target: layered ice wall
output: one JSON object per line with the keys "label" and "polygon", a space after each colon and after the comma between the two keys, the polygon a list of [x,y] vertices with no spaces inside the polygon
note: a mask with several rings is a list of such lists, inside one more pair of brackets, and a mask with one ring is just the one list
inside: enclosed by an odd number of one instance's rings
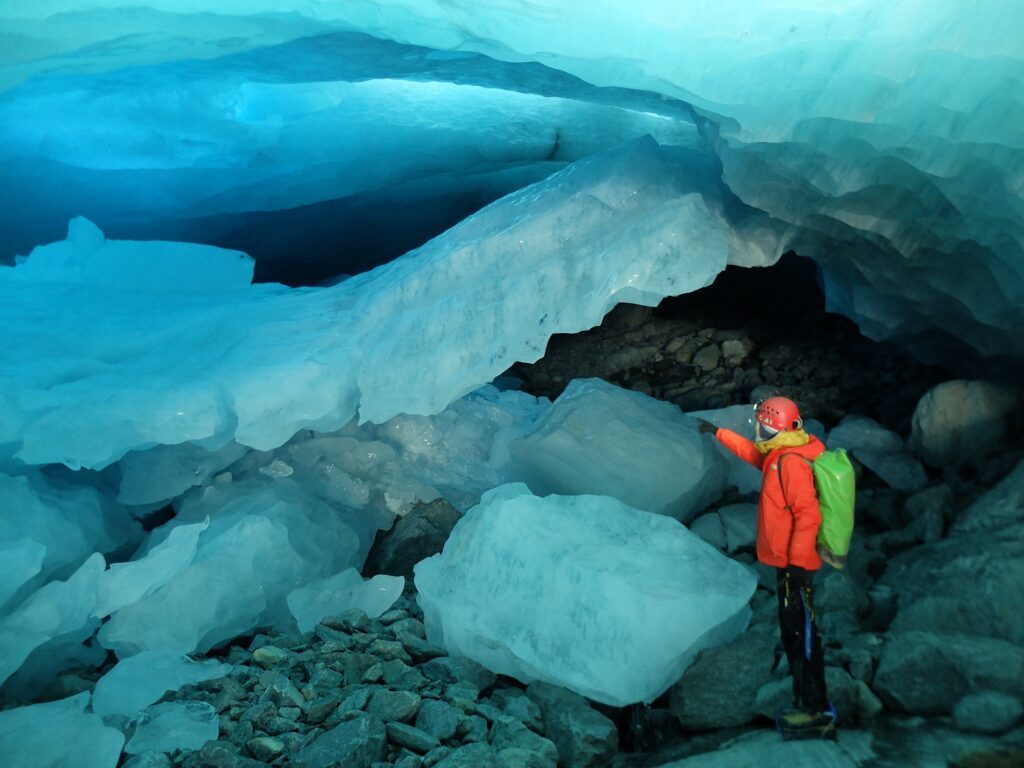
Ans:
{"label": "layered ice wall", "polygon": [[[661,148],[649,137],[581,161],[495,203],[402,259],[329,288],[290,289],[269,283],[239,288],[238,270],[250,266],[235,252],[206,248],[201,289],[157,279],[165,273],[170,246],[104,242],[94,227],[76,222],[66,243],[38,249],[14,268],[0,267],[0,325],[20,342],[0,348],[0,460],[100,469],[134,450],[186,443],[217,451],[233,441],[263,450],[279,447],[301,429],[338,430],[354,417],[379,424],[400,413],[431,414],[494,378],[515,361],[536,361],[552,333],[578,331],[595,325],[619,301],[648,304],[707,285],[728,263],[771,264],[784,249],[785,233],[768,218],[744,208],[718,186],[703,156],[681,148]],[[136,288],[95,279],[98,270],[68,266],[76,257],[84,264],[101,258],[105,270],[136,277]],[[182,246],[180,257],[191,258],[196,246]],[[36,267],[37,258],[60,268]]]}
{"label": "layered ice wall", "polygon": [[[278,197],[315,200],[323,163],[339,162],[327,140],[319,158],[298,155],[288,136],[325,136],[315,127],[321,106],[327,115],[343,92],[385,102],[379,79],[400,78],[406,91],[419,91],[425,80],[464,83],[485,89],[441,101],[456,116],[480,118],[480,129],[463,135],[472,155],[510,141],[502,160],[538,162],[550,155],[560,126],[564,136],[601,133],[609,122],[597,113],[545,104],[534,111],[524,93],[596,104],[595,85],[655,95],[645,108],[632,95],[610,97],[617,106],[667,117],[677,137],[686,131],[679,107],[692,107],[696,123],[729,188],[749,204],[799,228],[795,246],[824,265],[830,306],[851,316],[871,335],[919,342],[939,330],[988,355],[1024,356],[1021,338],[1024,142],[1018,129],[1024,115],[1024,7],[1012,0],[993,0],[977,7],[950,0],[831,0],[827,2],[727,0],[713,5],[647,1],[640,8],[604,0],[588,3],[560,0],[539,4],[510,0],[482,5],[466,0],[392,0],[386,3],[247,0],[219,6],[215,15],[199,0],[156,0],[127,12],[119,0],[70,0],[43,4],[17,0],[0,9],[9,41],[0,74],[6,85],[7,157],[19,179],[40,178],[22,170],[62,143],[58,132],[25,131],[14,117],[66,111],[71,124],[82,125],[97,108],[84,94],[113,83],[119,96],[131,92],[131,84],[196,75],[196,109],[216,121],[189,122],[181,138],[198,153],[216,151],[225,135],[238,138],[253,169],[266,160],[282,161]],[[356,31],[419,47],[420,63],[398,69],[381,48],[359,58],[374,72],[355,75],[329,56],[315,57],[317,35]],[[387,165],[404,178],[420,147],[431,147],[431,131],[415,129],[414,110],[391,105],[384,114],[419,137],[413,152],[388,155]],[[154,156],[169,152],[146,128],[154,124],[143,102],[116,123]],[[218,165],[217,191],[267,177],[256,169],[241,174]],[[318,63],[299,75],[281,63],[291,44]],[[551,69],[497,71],[480,53],[509,63],[539,62]],[[539,119],[521,125],[530,137],[518,136],[506,122],[524,110]],[[467,167],[442,148],[439,168]],[[182,111],[153,94],[170,119],[179,120]],[[659,123],[634,115],[626,132]],[[160,185],[162,190],[195,188],[194,179]],[[167,198],[153,197],[146,204],[150,210],[173,205]],[[147,154],[132,140],[124,158]],[[208,90],[222,72],[228,91]],[[555,82],[552,69],[581,78]],[[261,141],[258,134],[272,135],[278,119],[278,141]],[[38,197],[54,187],[28,183]],[[387,147],[386,130],[368,146]],[[479,112],[463,112],[467,102],[480,102]],[[45,133],[47,147],[29,140]],[[345,84],[309,86],[315,80]]]}

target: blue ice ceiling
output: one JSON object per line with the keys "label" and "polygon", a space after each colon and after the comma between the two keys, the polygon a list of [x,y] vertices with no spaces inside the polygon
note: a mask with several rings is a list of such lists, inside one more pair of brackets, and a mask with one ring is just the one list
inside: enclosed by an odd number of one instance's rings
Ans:
{"label": "blue ice ceiling", "polygon": [[237,248],[257,256],[257,277],[304,284],[368,268],[412,248],[489,202],[590,155],[649,133],[661,146],[682,147],[709,193],[766,213],[780,243],[817,260],[825,275],[830,307],[854,318],[868,334],[947,353],[959,344],[993,356],[1024,357],[1024,84],[1024,6],[1014,1],[828,0],[685,2],[546,2],[241,0],[211,4],[194,0],[157,0],[129,6],[115,0],[12,0],[2,8],[0,260],[63,237],[70,217],[84,213],[113,238],[184,240]]}

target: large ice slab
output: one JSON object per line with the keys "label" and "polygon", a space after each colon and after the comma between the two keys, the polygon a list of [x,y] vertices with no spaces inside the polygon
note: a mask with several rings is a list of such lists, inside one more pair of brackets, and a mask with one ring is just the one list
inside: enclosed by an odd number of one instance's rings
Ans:
{"label": "large ice slab", "polygon": [[196,662],[185,656],[163,649],[143,652],[120,661],[97,682],[92,696],[92,712],[103,717],[118,715],[134,720],[146,707],[158,701],[167,691],[175,691],[187,684],[192,684],[225,676],[231,672],[232,666],[214,661]]}
{"label": "large ice slab", "polygon": [[362,610],[369,618],[376,618],[388,610],[401,595],[405,584],[405,577],[378,575],[364,581],[356,569],[351,568],[325,579],[310,583],[289,593],[287,599],[289,609],[296,620],[299,630],[303,632],[312,631],[317,623],[325,617],[339,614],[348,609],[355,608]]}
{"label": "large ice slab", "polygon": [[148,708],[131,738],[125,746],[125,753],[136,754],[147,752],[159,752],[172,753],[178,749],[199,750],[206,742],[216,740],[219,733],[219,718],[217,712],[209,703],[197,701],[167,702]]}
{"label": "large ice slab", "polygon": [[0,711],[0,750],[6,768],[37,768],[41,766],[74,766],[78,768],[116,768],[125,739],[120,731],[104,725],[100,717],[84,711],[89,703],[89,694],[85,692],[59,701]]}
{"label": "large ice slab", "polygon": [[134,449],[188,442],[216,448],[231,440],[260,449],[277,448],[303,427],[326,431],[340,428],[354,416],[380,424],[398,414],[433,414],[505,370],[512,362],[537,360],[551,334],[590,328],[618,301],[655,304],[662,296],[690,291],[708,284],[731,261],[770,263],[780,254],[780,236],[765,217],[751,216],[707,182],[709,170],[684,151],[663,149],[647,138],[579,162],[540,183],[505,197],[404,258],[330,288],[291,290],[275,285],[254,285],[248,289],[175,293],[175,300],[156,302],[143,293],[19,279],[20,266],[0,269],[0,322],[21,340],[0,350],[0,449],[27,463],[62,462],[74,467],[102,468]]}
{"label": "large ice slab", "polygon": [[[348,567],[359,567],[366,550],[350,523],[352,516],[317,499],[288,478],[206,487],[184,501],[175,519],[153,532],[145,550],[128,566],[153,581],[151,574],[159,575],[160,586],[114,612],[98,634],[102,644],[122,657],[148,650],[167,649],[181,653],[202,652],[258,626],[291,627],[285,599],[295,586],[314,581]],[[190,527],[189,538],[198,533],[194,555],[184,567],[168,569],[167,548],[179,528]],[[173,546],[170,560],[178,557]]]}
{"label": "large ice slab", "polygon": [[535,494],[601,495],[614,497],[635,508],[671,516],[685,522],[721,495],[726,477],[726,464],[713,444],[697,432],[697,423],[683,414],[677,406],[595,379],[572,380],[532,432],[511,445],[511,477],[526,483]]}
{"label": "large ice slab", "polygon": [[749,617],[747,603],[756,586],[756,575],[746,566],[726,558],[671,518],[630,508],[613,498],[592,496],[533,496],[524,484],[510,484],[490,492],[457,525],[443,552],[416,565],[415,579],[429,637],[456,655],[465,655],[496,671],[527,682],[538,679],[564,686],[590,698],[616,706],[654,699],[677,679],[699,649],[731,639],[744,628]]}
{"label": "large ice slab", "polygon": [[51,581],[35,592],[7,616],[0,619],[0,684],[7,680],[37,648],[69,634],[84,632],[77,640],[85,640],[95,630],[90,625],[94,617],[101,575],[105,566],[103,556],[96,552],[65,581]]}
{"label": "large ice slab", "polygon": [[42,472],[31,471],[14,477],[0,472],[0,551],[5,552],[0,562],[0,616],[14,608],[36,589],[54,578],[66,578],[95,552],[111,553],[138,540],[141,530],[125,511],[109,501],[96,489],[86,485],[74,486],[46,476]]}

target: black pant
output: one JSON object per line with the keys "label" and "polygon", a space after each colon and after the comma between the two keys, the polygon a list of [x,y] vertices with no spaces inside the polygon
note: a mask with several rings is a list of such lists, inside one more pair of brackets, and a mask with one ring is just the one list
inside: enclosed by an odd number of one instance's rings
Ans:
{"label": "black pant", "polygon": [[822,647],[815,623],[813,600],[813,582],[814,572],[791,566],[787,569],[777,569],[777,585],[778,609],[781,639],[793,680],[794,703],[797,708],[809,712],[821,712],[828,709],[829,705],[826,688]]}

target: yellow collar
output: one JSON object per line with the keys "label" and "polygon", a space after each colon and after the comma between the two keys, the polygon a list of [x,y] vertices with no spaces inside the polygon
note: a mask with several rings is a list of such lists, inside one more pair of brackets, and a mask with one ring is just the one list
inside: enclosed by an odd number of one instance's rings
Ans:
{"label": "yellow collar", "polygon": [[805,445],[810,442],[810,438],[804,429],[801,429],[784,432],[780,432],[769,440],[755,442],[755,445],[759,452],[765,455],[776,449],[786,447],[793,447]]}

